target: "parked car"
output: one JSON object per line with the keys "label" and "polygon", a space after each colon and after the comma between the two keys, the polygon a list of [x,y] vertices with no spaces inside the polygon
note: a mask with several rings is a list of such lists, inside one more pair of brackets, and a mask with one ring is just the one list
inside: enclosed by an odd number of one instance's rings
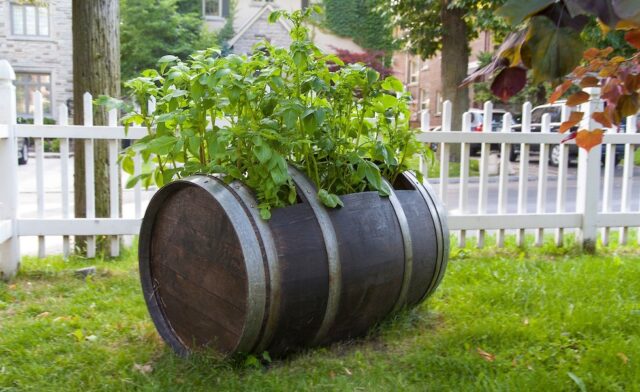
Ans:
{"label": "parked car", "polygon": [[[480,109],[470,109],[469,112],[471,115],[471,132],[483,132],[484,112]],[[507,111],[501,109],[493,109],[492,119],[491,132],[499,132],[502,130],[503,118]],[[471,155],[475,155],[479,153],[481,149],[481,144],[470,144],[470,151]],[[491,144],[490,146],[491,150],[498,151],[500,150],[500,144]]]}
{"label": "parked car", "polygon": [[19,165],[23,165],[27,164],[28,160],[28,154],[29,140],[26,138],[18,138],[17,142],[18,156],[18,163]]}
{"label": "parked car", "polygon": [[[532,109],[531,118],[531,132],[541,132],[542,122],[542,118],[545,113],[550,115],[550,132],[558,132],[561,124],[562,111],[565,101],[559,101],[555,103],[537,106]],[[552,166],[558,166],[560,162],[560,144],[550,146],[549,157],[549,164]],[[616,145],[615,150],[615,156],[614,160],[616,166],[624,157],[624,145]],[[569,144],[569,149],[568,160],[577,159],[579,152],[579,147],[574,144]],[[512,146],[509,158],[512,162],[517,160],[520,154],[520,145],[518,144]],[[517,124],[512,126],[512,132],[521,132],[521,124]],[[530,151],[535,152],[539,152],[539,144],[531,144]],[[577,132],[579,127],[573,127],[568,132]],[[602,150],[602,161],[604,162],[606,149]],[[569,107],[572,111],[577,109]]]}

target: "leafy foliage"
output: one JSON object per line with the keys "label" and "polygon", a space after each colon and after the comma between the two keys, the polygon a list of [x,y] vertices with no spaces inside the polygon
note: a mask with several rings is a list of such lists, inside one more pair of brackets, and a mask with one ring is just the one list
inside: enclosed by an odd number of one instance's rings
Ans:
{"label": "leafy foliage", "polygon": [[420,55],[423,59],[431,57],[438,53],[442,48],[442,40],[444,33],[441,18],[443,3],[449,8],[458,8],[464,10],[464,21],[468,27],[468,33],[467,40],[470,41],[478,37],[478,31],[489,30],[495,32],[499,40],[506,30],[506,25],[494,15],[496,8],[502,4],[504,0],[490,2],[478,0],[452,0],[444,2],[440,0],[394,0],[390,7],[386,6],[388,12],[393,15],[393,24],[399,28],[403,34],[398,40],[414,53]]}
{"label": "leafy foliage", "polygon": [[121,0],[121,67],[123,78],[133,77],[143,70],[153,66],[158,58],[167,52],[174,53],[179,56],[187,56],[196,50],[194,44],[199,40],[203,27],[203,23],[199,13],[191,12],[179,13],[177,0]]}
{"label": "leafy foliage", "polygon": [[[336,49],[336,55],[346,64],[352,64],[361,63],[375,70],[379,73],[381,78],[385,78],[393,74],[393,70],[385,66],[385,60],[386,54],[382,51],[371,51],[359,53],[360,52],[353,52],[343,49]],[[336,63],[335,70],[339,67]]]}
{"label": "leafy foliage", "polygon": [[[524,86],[525,72],[514,73],[513,69],[531,69],[534,83],[549,81],[558,85],[550,98],[551,103],[560,98],[575,86],[582,88],[601,87],[601,96],[606,104],[604,111],[593,113],[593,119],[604,127],[618,126],[625,117],[636,114],[640,108],[640,10],[640,2],[625,0],[565,0],[561,1],[541,0],[522,1],[510,0],[498,11],[515,26],[525,23],[524,27],[509,36],[498,51],[492,62],[468,77],[466,81],[473,81],[488,75],[496,75],[491,90],[502,99],[507,99],[520,91]],[[577,144],[588,150],[602,141],[602,128],[592,130],[582,129],[568,138],[575,138]],[[585,51],[584,40],[599,41],[612,29],[619,30],[606,38],[617,47],[604,48],[592,47]],[[580,90],[567,98],[567,105],[575,106],[589,101],[589,94]],[[588,17],[597,18],[602,32],[596,35]],[[568,129],[577,122],[571,120],[561,128]],[[627,42],[622,45],[621,39]]]}
{"label": "leafy foliage", "polygon": [[377,50],[390,51],[394,49],[393,38],[393,32],[388,22],[388,16],[378,11],[377,8],[382,2],[381,0],[324,0],[325,16],[325,22],[327,27],[338,35],[350,37],[359,45],[368,50],[379,51]]}
{"label": "leafy foliage", "polygon": [[[301,169],[317,186],[319,199],[329,207],[341,205],[338,195],[369,190],[388,196],[389,189],[385,179],[392,183],[401,172],[418,167],[418,155],[424,153],[424,146],[415,139],[415,131],[409,128],[409,95],[404,92],[401,82],[392,77],[382,79],[378,72],[361,64],[344,65],[337,56],[322,54],[308,38],[308,31],[303,22],[312,9],[290,13],[276,11],[270,17],[271,23],[284,16],[293,24],[289,49],[275,47],[267,42],[259,43],[252,55],[221,57],[218,50],[199,51],[185,62],[172,55],[160,58],[158,70],[146,70],[142,76],[125,83],[141,110],[132,111],[122,119],[125,124],[133,123],[145,126],[149,134],[124,152],[123,167],[132,173],[134,153],[141,152],[144,161],[153,163],[154,167],[129,180],[129,187],[138,181],[160,186],[169,181],[197,173],[221,173],[227,181],[240,180],[255,191],[263,217],[268,219],[270,209],[296,203],[296,189],[288,171],[288,164]],[[157,102],[155,110],[149,111],[146,104],[151,98]],[[340,64],[340,69],[332,71],[329,64]]]}

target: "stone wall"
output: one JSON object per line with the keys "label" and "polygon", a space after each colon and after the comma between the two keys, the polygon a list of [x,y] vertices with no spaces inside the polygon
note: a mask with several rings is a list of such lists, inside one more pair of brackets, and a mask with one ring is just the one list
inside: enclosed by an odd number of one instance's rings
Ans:
{"label": "stone wall", "polygon": [[0,0],[0,59],[7,59],[16,72],[39,73],[51,73],[51,86],[52,112],[46,117],[58,118],[57,107],[73,98],[72,29],[71,0],[49,0],[49,37],[33,37],[13,36],[11,30],[10,0]]}

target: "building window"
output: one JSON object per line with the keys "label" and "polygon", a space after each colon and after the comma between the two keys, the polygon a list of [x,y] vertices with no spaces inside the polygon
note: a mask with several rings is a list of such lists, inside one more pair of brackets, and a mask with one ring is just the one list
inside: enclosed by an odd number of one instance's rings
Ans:
{"label": "building window", "polygon": [[409,62],[409,84],[417,83],[418,82],[419,74],[419,62],[417,58],[416,57],[412,57]]}
{"label": "building window", "polygon": [[16,90],[16,108],[18,117],[33,117],[35,109],[35,91],[41,91],[43,98],[43,114],[50,116],[52,112],[51,107],[51,75],[44,73],[16,73],[16,78],[15,82]]}
{"label": "building window", "polygon": [[205,17],[222,17],[222,0],[203,0],[203,13]]}
{"label": "building window", "polygon": [[425,89],[421,89],[420,92],[420,101],[421,105],[420,108],[422,111],[427,110],[429,110],[430,102],[429,96],[428,95],[428,91]]}
{"label": "building window", "polygon": [[49,10],[47,6],[38,6],[14,3],[11,3],[11,18],[12,34],[22,36],[49,36]]}
{"label": "building window", "polygon": [[442,96],[440,91],[437,91],[436,94],[436,115],[441,115],[442,113],[443,105],[443,101]]}

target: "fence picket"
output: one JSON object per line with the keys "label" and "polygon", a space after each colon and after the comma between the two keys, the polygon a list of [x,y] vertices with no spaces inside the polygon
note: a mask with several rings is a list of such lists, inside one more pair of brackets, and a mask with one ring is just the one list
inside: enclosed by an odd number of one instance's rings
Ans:
{"label": "fence picket", "polygon": [[[37,203],[37,215],[40,220],[44,217],[45,202],[44,197],[44,138],[36,138],[35,141],[36,163],[36,181]],[[43,126],[44,123],[42,95],[40,91],[36,91],[34,95],[34,125]],[[43,259],[46,255],[46,251],[45,236],[38,236],[38,257]]]}
{"label": "fence picket", "polygon": [[[449,171],[449,167],[450,145],[447,143],[441,143],[440,148],[440,179],[439,195],[442,201],[446,204],[446,200],[448,185]],[[451,132],[452,114],[452,103],[448,100],[443,103],[442,124],[442,132]]]}
{"label": "fence picket", "polygon": [[[536,210],[539,215],[545,213],[546,205],[547,190],[549,150],[547,144],[541,143],[539,149],[539,162],[537,200]],[[541,131],[543,133],[550,133],[550,125],[551,121],[550,114],[547,113],[542,116]],[[536,246],[542,246],[544,239],[544,228],[539,228],[536,232],[536,236],[535,240]]]}
{"label": "fence picket", "polygon": [[[459,210],[460,214],[465,214],[468,210],[468,189],[469,171],[470,149],[470,143],[461,143],[460,176]],[[471,132],[471,113],[465,112],[463,116],[462,127],[462,132]],[[466,247],[466,230],[461,230],[458,240],[458,247]]]}
{"label": "fence picket", "polygon": [[[420,117],[421,119],[421,132],[428,132],[430,129],[430,118],[428,110],[423,110]],[[420,171],[424,176],[425,179],[427,176],[427,169],[425,165],[425,160],[423,156],[421,155],[419,159],[420,159],[419,168]]]}
{"label": "fence picket", "polygon": [[[69,205],[69,138],[61,138],[60,141],[61,176],[61,199],[62,219],[70,219],[69,210],[70,210]],[[66,105],[62,104],[59,106],[58,117],[58,122],[62,125],[68,125],[68,109]],[[69,236],[63,236],[63,256],[65,259],[69,257],[70,253],[70,245]]]}
{"label": "fence picket", "polygon": [[[488,187],[488,174],[489,166],[490,144],[485,142],[481,143],[480,172],[479,187],[478,210],[478,214],[485,214],[487,209]],[[493,104],[488,101],[484,103],[483,120],[483,124],[482,133],[488,133],[492,132]],[[484,248],[485,236],[485,230],[479,230],[478,233],[477,248]]]}
{"label": "fence picket", "polygon": [[[119,143],[119,139],[113,139],[108,141],[109,157],[109,170],[110,192],[110,217],[115,219],[120,217],[120,207],[119,203],[120,199],[120,189],[119,182],[120,172],[118,163]],[[110,240],[110,253],[112,257],[118,257],[120,252],[120,242],[118,236],[112,236]],[[116,109],[109,110],[108,119],[108,126],[117,126],[118,118]]]}
{"label": "fence picket", "polygon": [[[556,213],[562,213],[566,212],[567,175],[568,171],[568,151],[569,147],[566,143],[557,144],[558,154],[558,173],[557,182],[556,205]],[[555,242],[558,247],[562,246],[564,242],[564,228],[557,228],[555,234]],[[568,120],[570,116],[570,109],[566,105],[562,107],[561,122],[564,122]]]}
{"label": "fence picket", "polygon": [[[523,214],[527,213],[528,174],[529,154],[530,147],[529,144],[524,143],[520,145],[520,155],[519,159],[520,163],[519,174],[518,199],[517,210],[518,214]],[[526,102],[523,107],[521,130],[522,133],[530,133],[531,129],[531,111],[532,107],[530,102]],[[518,246],[523,246],[525,237],[525,229],[518,229],[516,241]]]}
{"label": "fence picket", "polygon": [[[629,212],[631,208],[630,202],[632,194],[634,171],[634,146],[631,144],[625,144],[622,181],[621,212]],[[637,116],[631,116],[626,118],[626,133],[631,134],[635,134],[637,131]],[[629,232],[628,227],[623,226],[620,229],[619,235],[621,244],[626,245],[628,241]],[[638,236],[640,243],[640,228]]]}
{"label": "fence picket", "polygon": [[[84,140],[85,146],[85,186],[86,208],[86,218],[91,219],[95,219],[95,184],[94,161],[94,140],[90,138]],[[84,127],[93,127],[93,112],[92,95],[88,92],[83,95],[84,121]],[[89,236],[87,239],[87,257],[91,258],[95,257],[96,249],[96,236]]]}
{"label": "fence picket", "polygon": [[[605,158],[603,188],[602,211],[604,213],[611,212],[611,202],[613,190],[615,159],[615,144],[607,144],[605,148]],[[602,242],[604,246],[608,246],[610,239],[610,227],[604,227],[602,230]],[[614,127],[607,129],[606,133],[617,133],[615,128]]]}
{"label": "fence picket", "polygon": [[[498,191],[498,214],[507,214],[508,188],[508,179],[510,168],[509,158],[511,150],[511,145],[507,143],[501,143],[500,169]],[[503,117],[503,122],[502,133],[510,133],[512,125],[512,116],[510,113],[506,113]],[[504,247],[505,233],[505,229],[499,229],[497,235],[497,243],[498,247]]]}
{"label": "fence picket", "polygon": [[[139,180],[134,187],[134,203],[135,217],[138,219],[142,218],[141,184]],[[141,174],[142,170],[142,161],[140,153],[136,153],[134,157],[134,176]]]}

